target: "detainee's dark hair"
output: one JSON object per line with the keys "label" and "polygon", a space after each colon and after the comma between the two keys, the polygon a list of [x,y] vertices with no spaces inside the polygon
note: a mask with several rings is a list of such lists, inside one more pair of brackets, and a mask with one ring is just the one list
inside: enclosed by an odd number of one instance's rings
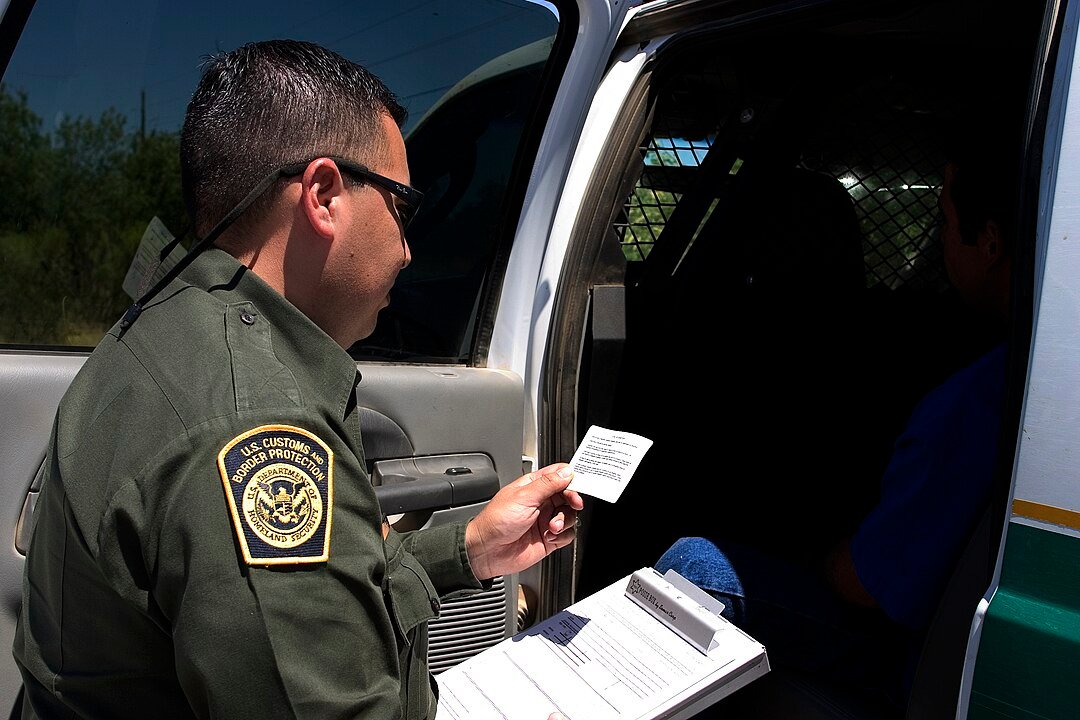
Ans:
{"label": "detainee's dark hair", "polygon": [[1016,217],[1023,155],[1024,127],[1027,92],[1027,74],[1013,68],[996,72],[982,83],[975,83],[965,91],[968,100],[954,118],[947,136],[947,160],[955,169],[950,194],[958,218],[961,237],[965,243],[974,244],[980,231],[988,221],[994,221],[999,227],[1007,252],[1011,252],[1016,232]]}
{"label": "detainee's dark hair", "polygon": [[[379,78],[341,55],[312,43],[290,40],[273,40],[246,44],[230,52],[209,56],[204,64],[202,77],[189,103],[181,135],[180,153],[184,199],[197,234],[201,237],[245,197],[258,182],[281,165],[327,155],[343,156],[369,165],[386,151],[381,135],[381,115],[390,115],[400,127],[407,115],[403,106]],[[242,215],[237,225],[264,215],[280,185],[270,189]]]}
{"label": "detainee's dark hair", "polygon": [[1016,202],[1019,192],[1019,184],[1022,136],[1016,124],[994,124],[993,128],[981,125],[958,131],[948,158],[954,169],[950,195],[957,215],[962,242],[974,245],[980,231],[991,220],[998,225],[1007,251],[1011,251],[1015,233]]}

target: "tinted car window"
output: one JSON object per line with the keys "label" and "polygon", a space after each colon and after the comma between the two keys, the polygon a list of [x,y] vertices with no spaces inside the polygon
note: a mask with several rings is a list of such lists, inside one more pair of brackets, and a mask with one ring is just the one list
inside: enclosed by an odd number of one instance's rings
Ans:
{"label": "tinted car window", "polygon": [[0,345],[92,347],[132,301],[121,288],[137,245],[154,217],[189,246],[179,180],[178,138],[185,108],[206,55],[254,40],[285,37],[318,42],[360,63],[383,78],[410,112],[403,130],[409,140],[414,184],[429,197],[409,232],[415,259],[371,341],[354,349],[356,357],[423,358],[456,363],[467,356],[477,302],[496,247],[495,232],[526,121],[537,104],[542,74],[558,27],[558,13],[550,3],[527,0],[414,0],[394,4],[225,0],[186,2],[43,0],[35,5],[3,76],[0,97]]}

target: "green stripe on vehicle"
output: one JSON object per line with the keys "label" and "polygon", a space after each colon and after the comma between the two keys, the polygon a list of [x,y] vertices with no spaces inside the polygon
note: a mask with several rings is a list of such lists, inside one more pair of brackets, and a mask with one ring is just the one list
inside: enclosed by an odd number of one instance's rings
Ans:
{"label": "green stripe on vehicle", "polygon": [[1080,538],[1013,522],[1008,529],[1000,584],[989,607],[984,623],[975,670],[969,716],[973,720],[997,718],[1076,718],[1080,712],[1080,670],[1075,662],[1080,655]]}

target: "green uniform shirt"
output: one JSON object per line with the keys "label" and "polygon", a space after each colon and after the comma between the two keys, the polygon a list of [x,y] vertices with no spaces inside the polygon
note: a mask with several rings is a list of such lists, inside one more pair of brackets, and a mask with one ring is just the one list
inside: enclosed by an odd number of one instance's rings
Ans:
{"label": "green uniform shirt", "polygon": [[113,328],[90,357],[61,402],[54,427],[25,572],[23,605],[13,652],[25,679],[28,717],[144,718],[422,718],[434,715],[433,681],[427,670],[427,620],[437,615],[439,595],[480,587],[467,562],[462,524],[381,538],[381,513],[364,464],[355,400],[356,366],[348,354],[291,304],[226,253],[211,248],[163,291],[121,338]]}

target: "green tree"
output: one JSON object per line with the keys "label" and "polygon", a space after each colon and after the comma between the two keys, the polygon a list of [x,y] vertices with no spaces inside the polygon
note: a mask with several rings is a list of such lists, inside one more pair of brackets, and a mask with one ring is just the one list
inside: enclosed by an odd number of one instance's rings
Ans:
{"label": "green tree", "polygon": [[145,227],[156,214],[175,233],[183,228],[184,214],[179,177],[179,142],[177,133],[156,132],[145,135],[127,130],[125,118],[111,108],[95,119],[80,117],[61,120],[53,134],[43,134],[41,121],[28,106],[26,95],[0,87],[0,272],[0,342],[39,345],[93,345],[131,302],[120,286]]}

